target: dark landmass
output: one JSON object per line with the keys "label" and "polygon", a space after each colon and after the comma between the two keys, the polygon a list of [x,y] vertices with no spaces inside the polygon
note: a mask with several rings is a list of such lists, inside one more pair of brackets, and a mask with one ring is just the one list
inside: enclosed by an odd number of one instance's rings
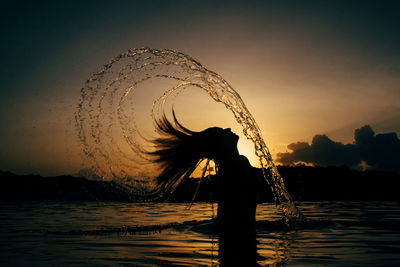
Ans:
{"label": "dark landmass", "polygon": [[[400,174],[396,173],[379,171],[359,171],[345,167],[315,167],[301,166],[295,167],[279,166],[278,168],[283,178],[289,192],[295,201],[321,201],[325,200],[350,201],[386,200],[395,201],[400,201]],[[130,194],[128,190],[114,182],[88,180],[84,178],[68,176],[49,177],[45,178],[38,175],[16,175],[9,172],[0,172],[0,200],[4,201],[27,200],[83,201],[135,201],[135,197]],[[180,184],[175,192],[167,201],[176,202],[191,202],[199,179],[187,178]],[[208,176],[203,179],[194,201],[217,201],[216,188],[217,181],[216,176]],[[262,190],[260,202],[272,202],[272,196],[267,184],[260,186]]]}
{"label": "dark landmass", "polygon": [[352,200],[356,201],[363,200],[385,200],[400,201],[400,173],[372,170],[360,171],[349,168],[345,166],[341,167],[309,167],[305,166],[293,167],[287,167],[283,166],[278,169],[284,180],[288,190],[292,196],[294,200],[301,201],[336,200]]}
{"label": "dark landmass", "polygon": [[50,200],[73,201],[131,201],[130,193],[114,182],[88,180],[85,178],[79,178],[71,176],[43,177],[36,175],[18,175],[8,172],[0,172],[0,200]]}
{"label": "dark landmass", "polygon": [[[345,167],[319,167],[299,166],[295,167],[283,166],[278,166],[279,172],[283,178],[288,191],[295,201],[321,201],[326,200],[349,201],[385,200],[389,201],[400,201],[400,174],[391,172],[367,170],[368,171],[360,171]],[[191,200],[198,182],[198,179],[186,179],[177,189],[175,193],[170,199],[172,201],[184,201]],[[208,177],[201,182],[199,191],[196,197],[196,201],[201,201],[216,200],[215,190],[211,190],[215,187],[215,177]],[[262,189],[260,202],[272,202],[272,195],[268,185],[265,181],[265,186],[261,186]]]}

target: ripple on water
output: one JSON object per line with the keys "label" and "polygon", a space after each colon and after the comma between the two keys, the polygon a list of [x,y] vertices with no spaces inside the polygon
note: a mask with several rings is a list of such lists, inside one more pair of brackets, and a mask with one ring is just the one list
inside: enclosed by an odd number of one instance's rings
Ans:
{"label": "ripple on water", "polygon": [[[140,266],[175,265],[200,266],[218,265],[218,237],[210,232],[199,230],[195,226],[211,218],[213,208],[208,203],[195,203],[188,213],[186,204],[150,203],[146,204],[124,203],[99,203],[95,202],[79,203],[43,203],[37,202],[21,203],[2,203],[0,210],[0,261],[3,265],[28,265],[32,266],[53,265],[129,265]],[[273,205],[263,204],[258,207],[257,251],[260,256],[259,264],[263,265],[270,264],[274,266],[395,266],[400,264],[400,208],[397,202],[305,202],[298,205],[309,219],[307,223],[288,229],[279,217],[279,213]],[[173,224],[160,231],[131,233],[122,231],[130,227],[157,226]],[[66,234],[72,230],[95,231],[91,234]],[[100,229],[113,229],[117,231],[107,233],[100,233]],[[185,221],[193,222],[185,225]]]}

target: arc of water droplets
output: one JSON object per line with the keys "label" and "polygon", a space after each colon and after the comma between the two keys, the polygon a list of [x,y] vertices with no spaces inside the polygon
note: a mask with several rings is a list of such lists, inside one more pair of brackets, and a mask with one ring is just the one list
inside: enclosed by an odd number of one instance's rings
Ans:
{"label": "arc of water droplets", "polygon": [[[286,220],[297,220],[302,218],[301,212],[296,208],[273,161],[270,153],[262,137],[259,127],[242,100],[239,94],[218,74],[205,68],[198,62],[189,56],[174,50],[159,50],[145,47],[127,51],[114,58],[99,71],[86,81],[85,86],[81,91],[81,99],[75,116],[78,136],[83,146],[83,151],[92,164],[92,168],[100,177],[115,179],[129,179],[133,186],[141,187],[149,181],[149,177],[140,177],[144,174],[133,167],[150,161],[145,155],[146,150],[137,139],[146,140],[137,127],[133,110],[129,116],[126,111],[127,101],[133,92],[145,81],[157,78],[161,78],[176,81],[176,85],[165,91],[161,97],[154,101],[151,115],[154,120],[164,113],[164,105],[169,97],[189,87],[196,87],[205,91],[216,101],[224,104],[226,108],[232,112],[236,120],[243,128],[244,135],[254,143],[256,155],[259,157],[264,176],[270,186],[275,198],[275,203],[279,205]],[[116,119],[119,123],[119,132],[132,152],[127,154],[117,142],[114,136]],[[143,187],[143,191],[150,190]],[[120,66],[120,70],[114,71]]]}

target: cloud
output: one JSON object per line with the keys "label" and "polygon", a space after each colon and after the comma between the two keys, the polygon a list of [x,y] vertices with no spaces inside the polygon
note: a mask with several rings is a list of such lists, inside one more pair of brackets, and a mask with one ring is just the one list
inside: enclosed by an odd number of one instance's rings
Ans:
{"label": "cloud", "polygon": [[314,135],[311,145],[305,142],[300,142],[289,144],[288,147],[291,151],[286,153],[279,153],[277,161],[285,165],[295,165],[299,162],[303,162],[320,166],[339,166],[346,165],[354,168],[383,170],[400,172],[400,141],[395,132],[391,133],[375,134],[370,125],[365,126],[355,130],[354,135],[354,142],[351,144],[345,144],[331,140],[327,135]]}

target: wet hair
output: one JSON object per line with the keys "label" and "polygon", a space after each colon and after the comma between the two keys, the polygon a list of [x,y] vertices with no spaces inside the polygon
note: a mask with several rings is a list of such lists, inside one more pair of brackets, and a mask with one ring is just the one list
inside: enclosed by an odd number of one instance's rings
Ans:
{"label": "wet hair", "polygon": [[155,121],[156,129],[162,137],[152,140],[156,150],[148,154],[154,157],[153,162],[159,163],[163,170],[157,181],[160,195],[165,196],[170,195],[184,178],[189,176],[204,159],[209,159],[213,160],[217,163],[221,153],[224,153],[222,145],[225,141],[226,135],[222,129],[217,127],[209,128],[200,132],[195,132],[187,129],[178,121],[173,111],[173,124],[168,120],[164,113],[160,119]]}

